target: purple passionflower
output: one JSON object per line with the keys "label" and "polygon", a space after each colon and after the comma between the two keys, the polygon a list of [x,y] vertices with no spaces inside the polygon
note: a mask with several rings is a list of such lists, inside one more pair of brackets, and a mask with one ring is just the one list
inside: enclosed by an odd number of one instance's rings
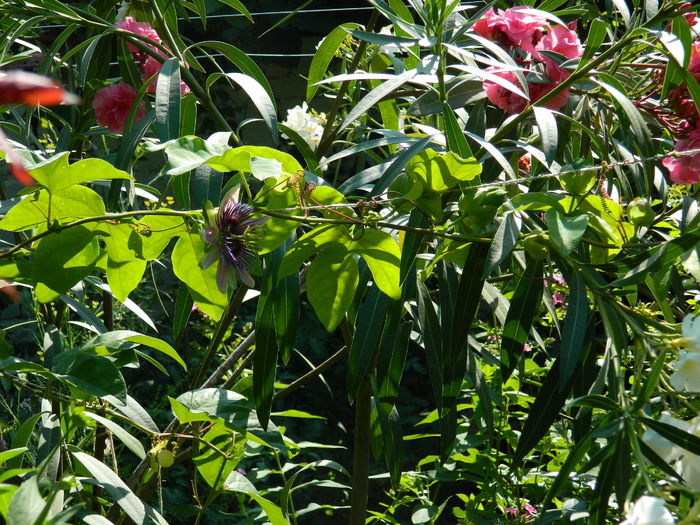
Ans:
{"label": "purple passionflower", "polygon": [[201,262],[201,267],[205,269],[218,260],[219,264],[217,270],[217,284],[220,290],[225,293],[229,284],[235,285],[233,271],[237,273],[243,283],[251,288],[255,286],[255,281],[248,271],[247,266],[254,254],[254,244],[251,238],[249,230],[265,222],[269,217],[251,218],[255,210],[252,206],[237,202],[239,186],[237,186],[226,194],[217,212],[210,208],[206,210],[210,225],[202,229],[200,234],[203,241],[211,245],[211,247]]}

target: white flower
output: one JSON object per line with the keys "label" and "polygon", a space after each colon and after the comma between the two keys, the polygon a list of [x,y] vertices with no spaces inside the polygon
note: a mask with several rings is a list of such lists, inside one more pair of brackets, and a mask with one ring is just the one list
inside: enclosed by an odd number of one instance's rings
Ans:
{"label": "white flower", "polygon": [[[642,438],[643,442],[647,445],[665,461],[671,463],[676,460],[682,455],[684,450],[660,435],[652,429],[647,429]],[[667,412],[663,412],[659,419],[660,422],[668,424],[686,432],[690,432],[691,425],[684,421],[676,419]]]}
{"label": "white flower", "polygon": [[669,365],[676,371],[670,376],[670,382],[674,389],[681,391],[687,391],[696,392],[700,391],[700,352],[696,351],[681,351],[677,360]]}
{"label": "white flower", "polygon": [[[678,473],[682,476],[686,486],[691,490],[695,492],[700,492],[700,456],[694,454],[686,450],[678,447],[682,455],[676,466]],[[700,417],[695,417],[690,423],[690,428],[686,431],[700,438]]]}
{"label": "white flower", "polygon": [[[672,464],[674,468],[683,479],[687,487],[694,492],[700,492],[700,456],[694,454],[664,438],[649,428],[643,435],[642,440],[667,463]],[[673,417],[667,412],[662,412],[659,421],[673,426],[687,433],[700,437],[700,417],[695,418],[689,422],[682,421]]]}
{"label": "white flower", "polygon": [[679,346],[684,347],[679,353],[678,359],[669,365],[676,370],[670,379],[671,384],[676,390],[689,391],[695,392],[700,391],[700,315],[694,319],[690,314],[685,316],[682,325],[682,337],[674,342]]}
{"label": "white flower", "polygon": [[700,352],[700,315],[693,319],[690,314],[685,316],[682,325],[682,335],[686,350],[690,352]]}
{"label": "white flower", "polygon": [[674,525],[675,521],[669,510],[665,508],[665,503],[663,499],[649,496],[641,496],[631,507],[626,519],[619,525]]}
{"label": "white flower", "polygon": [[[313,150],[317,147],[323,135],[325,120],[325,114],[310,112],[306,102],[304,102],[301,106],[297,106],[287,111],[287,119],[281,123],[299,134]],[[283,134],[283,137],[288,138],[287,136]]]}

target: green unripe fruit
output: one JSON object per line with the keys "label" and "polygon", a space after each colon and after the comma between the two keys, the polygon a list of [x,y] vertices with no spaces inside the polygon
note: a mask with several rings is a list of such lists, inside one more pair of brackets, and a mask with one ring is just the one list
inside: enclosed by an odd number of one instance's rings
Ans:
{"label": "green unripe fruit", "polygon": [[641,226],[650,226],[654,221],[656,216],[648,200],[644,198],[636,198],[627,207],[627,213],[629,221],[634,225],[638,227]]}
{"label": "green unripe fruit", "polygon": [[162,449],[157,452],[157,461],[160,466],[164,468],[170,468],[174,463],[174,454],[170,450],[166,449]]}
{"label": "green unripe fruit", "polygon": [[541,260],[547,257],[550,252],[549,244],[550,240],[549,235],[541,232],[529,235],[522,240],[523,249],[534,259]]}
{"label": "green unripe fruit", "polygon": [[595,184],[596,179],[595,170],[578,171],[586,166],[586,162],[582,159],[578,159],[562,168],[563,173],[558,177],[563,188],[571,195],[585,195],[592,189]]}
{"label": "green unripe fruit", "polygon": [[586,195],[593,187],[595,185],[596,177],[594,171],[579,171],[577,172],[569,172],[560,176],[560,182],[563,188],[571,195]]}

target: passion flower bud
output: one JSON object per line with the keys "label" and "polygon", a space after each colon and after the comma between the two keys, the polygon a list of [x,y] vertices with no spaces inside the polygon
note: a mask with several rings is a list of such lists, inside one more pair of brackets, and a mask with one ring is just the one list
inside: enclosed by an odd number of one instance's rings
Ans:
{"label": "passion flower bud", "polygon": [[654,222],[656,215],[648,200],[644,198],[635,198],[627,207],[627,215],[630,222],[637,227],[644,226],[650,226]]}

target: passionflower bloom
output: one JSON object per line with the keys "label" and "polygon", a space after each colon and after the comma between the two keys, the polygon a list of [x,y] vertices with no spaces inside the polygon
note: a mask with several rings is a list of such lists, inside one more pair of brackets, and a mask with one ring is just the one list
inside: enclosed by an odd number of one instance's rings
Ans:
{"label": "passionflower bloom", "polygon": [[210,225],[201,230],[201,237],[203,241],[211,245],[211,247],[201,262],[201,267],[205,269],[218,260],[217,277],[217,284],[220,290],[225,293],[229,284],[235,285],[233,273],[237,273],[243,283],[250,287],[254,287],[255,283],[247,268],[250,261],[254,254],[254,244],[251,238],[250,230],[264,223],[269,217],[255,218],[250,218],[254,211],[252,206],[237,202],[237,198],[239,187],[237,186],[226,195],[217,211],[210,209],[206,210]]}
{"label": "passionflower bloom", "polygon": [[663,499],[649,496],[643,496],[631,505],[630,510],[625,519],[620,525],[673,525],[676,523],[671,513],[665,506],[665,502]]}
{"label": "passionflower bloom", "polygon": [[[24,71],[0,72],[0,104],[21,104],[33,106],[51,106],[63,103],[68,104],[79,104],[80,98],[66,91],[56,82],[51,78]],[[21,159],[0,128],[0,151],[4,151],[6,160],[10,163],[10,169],[14,177],[21,183],[25,185],[32,185],[34,181],[27,171]]]}
{"label": "passionflower bloom", "polygon": [[[137,91],[131,86],[127,84],[113,84],[97,91],[94,98],[93,103],[96,119],[98,124],[106,127],[111,131],[115,133],[122,133],[129,113],[134,103],[137,96]],[[134,122],[138,122],[145,114],[145,108],[142,101],[137,110]]]}
{"label": "passionflower bloom", "polygon": [[[117,28],[124,30],[149,39],[159,44],[162,42],[158,34],[150,24],[146,22],[138,22],[132,17],[127,16],[121,21],[116,23]],[[142,53],[142,51],[132,43],[127,43],[127,46],[130,53],[138,55]]]}
{"label": "passionflower bloom", "polygon": [[[667,157],[662,162],[663,166],[669,170],[671,180],[677,184],[691,184],[700,182],[700,153],[681,155],[678,157]],[[678,140],[675,145],[675,151],[681,152],[700,149],[700,128],[696,127],[690,131],[686,138]]]}
{"label": "passionflower bloom", "polygon": [[547,76],[554,82],[560,82],[568,77],[570,73],[559,66],[557,62],[543,54],[539,51],[549,51],[557,53],[569,59],[577,58],[583,55],[583,48],[575,30],[575,24],[568,27],[559,25],[550,28],[547,33],[539,42],[536,47],[535,57],[545,64]]}

